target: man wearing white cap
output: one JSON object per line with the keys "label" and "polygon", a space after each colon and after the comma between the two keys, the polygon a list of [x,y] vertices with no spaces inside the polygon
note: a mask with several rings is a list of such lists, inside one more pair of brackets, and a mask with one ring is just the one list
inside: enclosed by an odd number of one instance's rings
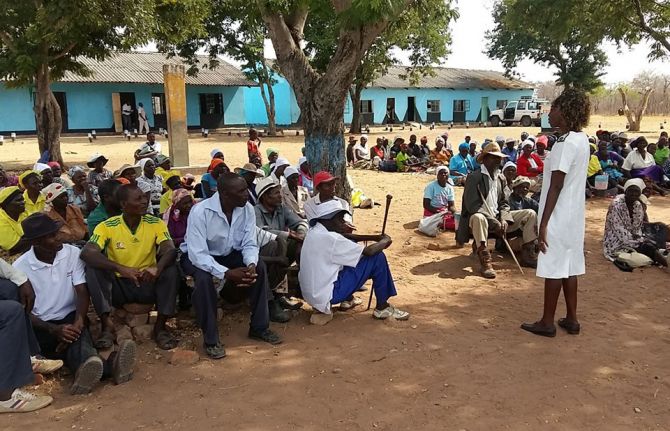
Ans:
{"label": "man wearing white cap", "polygon": [[272,178],[276,181],[282,186],[286,184],[286,180],[284,176],[284,172],[286,168],[289,168],[290,164],[287,159],[280,157],[276,161],[270,172],[269,178]]}
{"label": "man wearing white cap", "polygon": [[48,164],[40,163],[39,162],[34,165],[33,170],[39,174],[41,178],[42,188],[46,187],[53,182],[53,172],[51,168]]}
{"label": "man wearing white cap", "polygon": [[353,226],[344,220],[344,216],[349,213],[338,200],[330,200],[316,207],[315,218],[310,221],[310,228],[304,243],[299,278],[301,289],[305,300],[318,312],[311,317],[310,322],[322,325],[333,319],[331,305],[353,300],[353,294],[369,280],[373,280],[372,288],[377,299],[373,317],[382,320],[391,317],[397,320],[408,320],[409,313],[397,309],[388,303],[388,299],[397,294],[387,260],[383,251],[393,243],[389,235],[378,235],[360,236],[359,241],[377,241],[366,247],[345,237],[353,232]]}

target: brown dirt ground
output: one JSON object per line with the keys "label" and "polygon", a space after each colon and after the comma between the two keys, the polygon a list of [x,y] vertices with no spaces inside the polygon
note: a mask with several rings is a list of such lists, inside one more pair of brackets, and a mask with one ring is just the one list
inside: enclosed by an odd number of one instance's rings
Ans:
{"label": "brown dirt ground", "polygon": [[[538,338],[519,330],[519,323],[538,318],[542,302],[542,283],[531,270],[521,277],[510,258],[495,257],[498,279],[488,282],[477,276],[475,263],[467,249],[454,249],[453,232],[432,240],[414,232],[421,213],[422,188],[433,178],[423,175],[351,171],[355,184],[380,202],[389,191],[394,194],[388,230],[395,242],[388,252],[399,293],[393,303],[413,313],[409,322],[376,322],[364,308],[338,314],[325,328],[308,325],[309,312],[299,312],[289,324],[271,326],[284,337],[284,343],[275,348],[246,339],[246,312],[227,313],[220,325],[229,356],[218,362],[202,359],[194,366],[172,366],[151,342],[142,344],[135,379],[122,387],[103,383],[89,396],[73,397],[66,394],[70,377],[59,375],[35,390],[53,394],[56,402],[50,407],[34,414],[0,416],[0,429],[207,429],[314,429],[585,430],[670,430],[670,344],[668,312],[668,274],[654,267],[623,274],[602,257],[601,239],[608,199],[587,201],[587,275],[580,279],[580,316],[584,331],[576,338],[560,331],[555,339]],[[80,162],[97,149],[112,158],[111,168],[128,161],[136,145],[113,138],[99,138],[93,145],[80,138],[64,138],[65,161]],[[192,164],[206,163],[210,148],[220,146],[233,168],[245,159],[244,140],[213,135],[208,139],[191,139]],[[34,158],[35,140],[5,144],[0,151],[0,159],[5,166],[25,165]],[[355,212],[359,232],[379,232],[383,207]],[[265,140],[293,161],[299,156],[300,138],[290,137]],[[649,210],[651,220],[669,222],[670,200],[655,197]],[[498,134],[519,135],[521,128],[481,129],[467,130],[478,140]],[[180,330],[184,347],[199,348],[201,341],[195,328],[188,326]],[[601,121],[604,127],[622,129],[624,118],[593,118],[591,133]],[[647,122],[650,137],[657,136],[658,117]],[[451,132],[455,144],[467,133],[463,128]],[[428,251],[428,243],[440,243],[442,251]],[[438,134],[423,130],[432,139]]]}

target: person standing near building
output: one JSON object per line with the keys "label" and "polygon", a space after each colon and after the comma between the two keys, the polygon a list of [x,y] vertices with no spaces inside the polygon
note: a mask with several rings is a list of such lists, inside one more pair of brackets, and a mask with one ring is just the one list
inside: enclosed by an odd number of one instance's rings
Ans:
{"label": "person standing near building", "polygon": [[148,133],[150,130],[149,124],[147,118],[146,112],[145,110],[142,102],[141,101],[138,105],[138,123],[139,121],[138,133],[141,134]]}
{"label": "person standing near building", "polygon": [[577,302],[578,276],[585,274],[584,243],[585,219],[585,181],[589,160],[589,145],[587,136],[582,130],[588,123],[590,111],[590,102],[587,94],[572,88],[566,90],[552,103],[549,119],[552,126],[557,128],[562,135],[553,147],[551,153],[545,160],[543,176],[544,180],[540,202],[539,247],[541,252],[538,259],[536,275],[545,279],[544,296],[544,310],[542,318],[534,323],[525,323],[521,325],[522,329],[537,335],[552,337],[556,335],[554,319],[557,304],[561,289],[563,289],[567,311],[567,316],[558,320],[558,325],[571,334],[577,334],[581,331],[577,316]]}
{"label": "person standing near building", "polygon": [[131,131],[132,129],[132,120],[131,115],[133,110],[131,106],[128,102],[124,102],[122,106],[122,123],[124,131]]}

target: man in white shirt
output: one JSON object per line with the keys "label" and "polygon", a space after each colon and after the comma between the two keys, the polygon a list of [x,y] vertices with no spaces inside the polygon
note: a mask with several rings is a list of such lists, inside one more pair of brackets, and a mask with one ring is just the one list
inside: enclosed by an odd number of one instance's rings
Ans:
{"label": "man in white shirt", "polygon": [[269,286],[265,264],[259,258],[255,210],[248,202],[248,189],[245,180],[237,174],[229,173],[219,176],[217,186],[218,192],[208,199],[193,207],[189,216],[189,221],[184,242],[181,246],[183,254],[181,262],[185,274],[192,276],[196,282],[191,300],[196,313],[196,319],[203,333],[206,353],[213,359],[225,358],[225,349],[220,342],[217,319],[217,293],[211,276],[223,280],[224,290],[230,290],[239,297],[241,292],[249,297],[251,308],[251,316],[249,337],[273,344],[280,344],[282,339],[269,328],[269,302],[272,296]]}
{"label": "man in white shirt", "polygon": [[148,133],[150,130],[145,109],[142,102],[141,101],[138,105],[138,123],[139,121],[138,133],[141,134]]}
{"label": "man in white shirt", "polygon": [[144,158],[149,158],[154,160],[157,155],[161,153],[162,147],[160,143],[156,141],[154,132],[148,132],[147,135],[147,141],[141,145],[136,151],[134,155],[136,162]]}
{"label": "man in white shirt", "polygon": [[105,363],[98,355],[87,327],[86,317],[89,307],[89,294],[87,289],[84,264],[79,257],[80,252],[78,248],[63,243],[56,237],[61,226],[43,213],[36,213],[23,220],[24,237],[32,244],[32,248],[14,262],[14,268],[26,273],[35,293],[35,302],[31,317],[32,324],[43,355],[55,359],[63,359],[66,365],[74,375],[74,381],[70,389],[71,394],[88,394],[103,376],[113,377],[115,383],[119,384],[131,380],[135,359],[136,347],[133,341],[127,340],[121,343],[118,351],[113,353]]}
{"label": "man in white shirt", "polygon": [[[378,319],[385,319],[392,317],[397,320],[408,320],[409,313],[397,309],[388,303],[388,299],[397,294],[389,266],[383,251],[391,245],[392,241],[388,235],[354,235],[352,225],[345,221],[344,217],[348,212],[338,200],[330,200],[319,205],[314,216],[310,222],[311,227],[304,241],[299,278],[301,289],[305,300],[318,312],[311,317],[311,323],[323,325],[332,319],[331,304],[353,301],[353,293],[359,289],[369,280],[373,280],[372,288],[376,298],[376,306],[372,316]],[[366,247],[357,242],[362,241],[377,241]]]}
{"label": "man in white shirt", "polygon": [[127,103],[129,102],[125,102],[122,106],[122,123],[124,131],[132,132],[132,122],[131,115],[133,110],[132,107]]}

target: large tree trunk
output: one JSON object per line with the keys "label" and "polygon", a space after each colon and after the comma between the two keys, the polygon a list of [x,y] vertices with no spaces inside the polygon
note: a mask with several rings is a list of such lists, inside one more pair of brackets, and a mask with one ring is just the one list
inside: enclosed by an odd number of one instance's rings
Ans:
{"label": "large tree trunk", "polygon": [[636,110],[632,110],[629,106],[627,93],[622,87],[617,88],[621,96],[624,113],[628,121],[629,127],[629,131],[634,132],[640,131],[642,118],[644,117],[649,101],[649,99],[653,89],[650,87],[646,87],[642,93],[642,98],[640,101]]}
{"label": "large tree trunk", "polygon": [[350,133],[356,134],[360,134],[362,129],[361,120],[360,104],[363,86],[358,83],[354,88],[349,91],[352,104],[352,120],[351,122]]}
{"label": "large tree trunk", "polygon": [[53,93],[50,87],[50,76],[48,66],[45,65],[40,68],[35,78],[36,84],[35,103],[34,108],[39,150],[41,156],[45,151],[49,150],[49,161],[58,161],[62,165],[63,161],[60,149],[60,137],[62,126],[61,110]]}

